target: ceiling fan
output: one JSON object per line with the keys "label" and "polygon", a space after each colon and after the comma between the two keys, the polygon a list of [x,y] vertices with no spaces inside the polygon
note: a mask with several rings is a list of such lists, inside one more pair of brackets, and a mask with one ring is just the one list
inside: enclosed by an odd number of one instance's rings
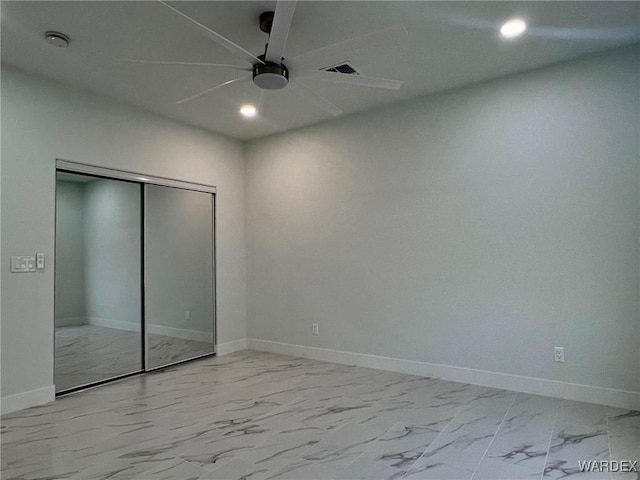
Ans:
{"label": "ceiling fan", "polygon": [[[334,65],[337,59],[342,59],[345,55],[354,50],[392,44],[406,37],[407,32],[403,25],[397,25],[323,47],[286,59],[284,53],[296,5],[295,0],[278,0],[274,11],[263,12],[259,18],[260,29],[269,35],[265,53],[256,56],[227,38],[209,28],[163,0],[158,0],[160,4],[171,10],[193,26],[203,35],[245,60],[247,66],[222,64],[153,60],[124,60],[128,62],[219,67],[249,72],[242,76],[211,87],[175,102],[181,104],[228,85],[251,81],[261,90],[275,90],[287,87],[291,88],[291,82],[301,78],[306,78],[335,83],[343,83],[358,86],[397,90],[402,86],[402,81],[342,73],[335,69],[327,71],[327,65]],[[306,87],[294,82],[313,98],[315,104],[330,114],[336,116],[343,112],[340,108]]]}

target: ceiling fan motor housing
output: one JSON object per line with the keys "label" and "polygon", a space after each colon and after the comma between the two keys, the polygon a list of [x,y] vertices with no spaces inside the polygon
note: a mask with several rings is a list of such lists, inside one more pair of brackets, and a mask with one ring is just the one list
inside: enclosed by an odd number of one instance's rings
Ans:
{"label": "ceiling fan motor housing", "polygon": [[[253,81],[255,85],[262,89],[273,90],[281,89],[288,85],[289,81],[289,72],[285,65],[266,61],[264,64],[253,64]],[[264,56],[260,55],[258,58],[264,61]]]}
{"label": "ceiling fan motor housing", "polygon": [[260,30],[268,34],[270,34],[272,27],[274,16],[275,11],[266,11],[261,14],[259,18],[259,22]]}

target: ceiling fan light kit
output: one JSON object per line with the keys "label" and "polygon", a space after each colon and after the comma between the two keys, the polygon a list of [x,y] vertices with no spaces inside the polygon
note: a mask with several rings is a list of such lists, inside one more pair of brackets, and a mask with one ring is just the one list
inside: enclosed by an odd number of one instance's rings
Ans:
{"label": "ceiling fan light kit", "polygon": [[262,89],[271,90],[276,90],[281,89],[288,85],[289,81],[289,73],[287,68],[285,65],[267,61],[264,60],[264,55],[257,57],[265,62],[262,64],[257,63],[253,65],[253,81],[255,85]]}

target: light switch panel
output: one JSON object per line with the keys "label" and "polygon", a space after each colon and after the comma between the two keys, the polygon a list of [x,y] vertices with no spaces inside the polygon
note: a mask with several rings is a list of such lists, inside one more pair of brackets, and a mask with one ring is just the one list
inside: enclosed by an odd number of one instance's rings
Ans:
{"label": "light switch panel", "polygon": [[11,256],[11,273],[19,273],[36,272],[36,256]]}
{"label": "light switch panel", "polygon": [[36,268],[39,270],[44,270],[45,266],[45,257],[44,253],[36,253]]}

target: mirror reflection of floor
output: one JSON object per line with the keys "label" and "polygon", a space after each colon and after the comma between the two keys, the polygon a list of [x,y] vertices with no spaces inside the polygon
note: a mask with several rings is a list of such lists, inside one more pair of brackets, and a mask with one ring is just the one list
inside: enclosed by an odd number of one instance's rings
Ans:
{"label": "mirror reflection of floor", "polygon": [[[88,325],[55,328],[55,381],[56,391],[59,391],[129,373],[139,371],[141,364],[141,344],[139,332]],[[149,334],[149,367],[159,366],[207,354],[213,351],[213,343],[189,340],[153,334]]]}

